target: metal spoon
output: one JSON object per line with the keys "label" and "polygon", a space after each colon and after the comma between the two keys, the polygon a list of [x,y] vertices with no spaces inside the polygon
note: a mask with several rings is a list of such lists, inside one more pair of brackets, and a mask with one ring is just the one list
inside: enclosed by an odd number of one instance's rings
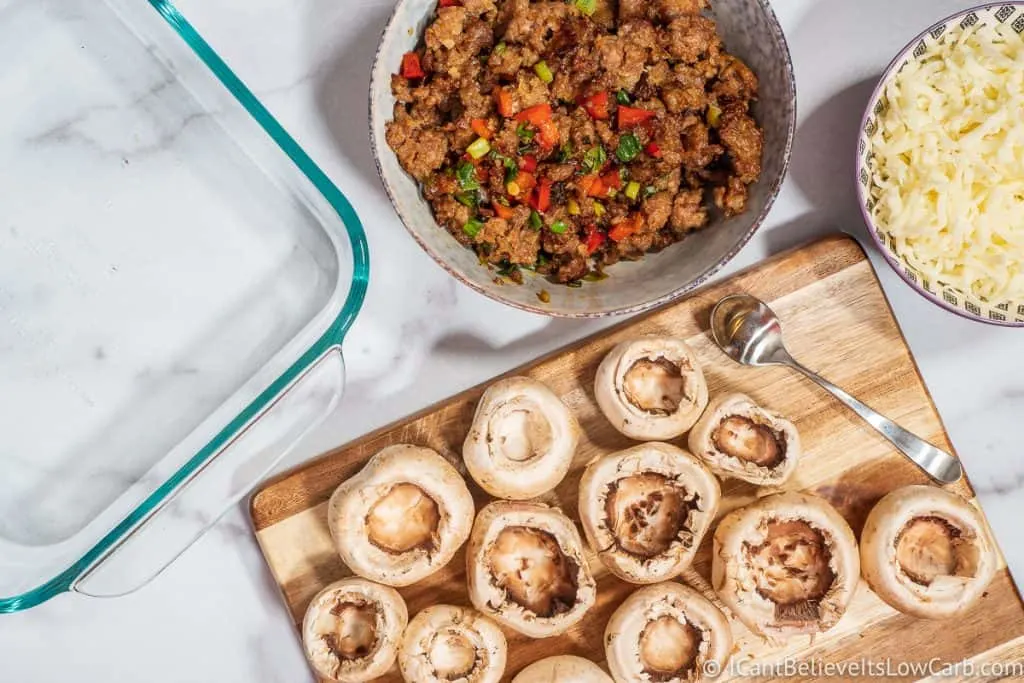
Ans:
{"label": "metal spoon", "polygon": [[908,458],[934,480],[946,484],[954,483],[962,477],[962,470],[958,460],[908,431],[861,402],[843,390],[795,361],[784,346],[780,321],[767,304],[750,295],[733,295],[720,300],[711,312],[711,331],[717,345],[734,360],[748,366],[784,365],[799,371],[828,391],[849,407],[880,433]]}

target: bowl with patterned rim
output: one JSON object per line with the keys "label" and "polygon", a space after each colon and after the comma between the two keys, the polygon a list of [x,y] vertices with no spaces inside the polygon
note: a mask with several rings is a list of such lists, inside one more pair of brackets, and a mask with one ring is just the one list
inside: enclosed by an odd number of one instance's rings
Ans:
{"label": "bowl with patterned rim", "polygon": [[1024,301],[986,301],[957,287],[929,277],[900,255],[896,240],[874,218],[875,202],[873,191],[876,187],[872,172],[875,155],[872,148],[872,136],[876,133],[879,116],[885,112],[888,105],[885,89],[910,61],[920,59],[952,29],[997,24],[1008,26],[1018,33],[1024,33],[1024,2],[1016,3],[1001,2],[988,4],[961,11],[936,23],[920,33],[903,48],[887,67],[867,105],[858,134],[858,154],[856,168],[856,182],[859,205],[872,238],[888,263],[901,278],[924,298],[946,310],[969,319],[993,325],[1024,328]]}
{"label": "bowl with patterned rim", "polygon": [[708,280],[739,252],[761,225],[775,201],[789,165],[796,121],[796,92],[791,57],[782,30],[768,0],[713,0],[709,16],[716,22],[727,51],[745,61],[760,79],[759,98],[752,113],[764,132],[763,173],[752,187],[746,212],[732,218],[716,217],[711,225],[660,251],[633,262],[622,261],[608,268],[606,279],[577,288],[556,284],[539,275],[527,272],[521,285],[497,279],[495,271],[482,266],[475,252],[460,245],[448,231],[437,224],[416,180],[405,173],[385,139],[385,125],[392,117],[395,101],[391,88],[391,75],[397,72],[404,54],[416,48],[437,6],[437,0],[399,0],[384,30],[372,70],[369,111],[372,147],[381,180],[397,213],[412,237],[450,274],[474,290],[513,307],[545,315],[561,317],[593,317],[640,312],[681,297]]}

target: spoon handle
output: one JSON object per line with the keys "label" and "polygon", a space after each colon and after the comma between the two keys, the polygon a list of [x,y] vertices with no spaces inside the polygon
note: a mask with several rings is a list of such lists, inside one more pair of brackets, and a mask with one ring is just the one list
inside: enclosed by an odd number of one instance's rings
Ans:
{"label": "spoon handle", "polygon": [[956,458],[915,435],[879,413],[837,386],[801,365],[793,359],[786,364],[799,371],[828,391],[849,407],[880,433],[929,476],[940,483],[947,484],[956,483],[962,476],[962,467]]}

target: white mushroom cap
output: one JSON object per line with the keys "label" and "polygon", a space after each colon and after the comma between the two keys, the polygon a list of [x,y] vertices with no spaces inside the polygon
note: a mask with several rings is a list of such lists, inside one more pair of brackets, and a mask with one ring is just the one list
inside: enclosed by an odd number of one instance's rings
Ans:
{"label": "white mushroom cap", "polygon": [[541,382],[527,377],[512,377],[497,381],[487,389],[478,404],[472,426],[463,445],[463,456],[470,475],[487,492],[496,497],[519,500],[537,497],[557,486],[569,471],[579,441],[580,429],[574,416],[554,392]]}
{"label": "white mushroom cap", "polygon": [[664,441],[677,437],[689,430],[702,414],[708,402],[707,383],[695,354],[685,342],[678,339],[648,336],[619,344],[604,359],[599,367],[595,382],[595,395],[602,412],[616,429],[632,439]]}
{"label": "white mushroom cap", "polygon": [[669,444],[650,442],[595,459],[587,467],[579,484],[579,514],[589,544],[608,569],[621,579],[636,583],[655,583],[677,576],[689,566],[717,512],[721,495],[719,482],[707,467],[690,453]]}
{"label": "white mushroom cap", "polygon": [[503,632],[493,621],[472,609],[448,605],[436,605],[424,609],[411,620],[404,634],[399,652],[399,663],[404,680],[413,683],[498,683],[501,679],[506,665],[507,645]]}
{"label": "white mushroom cap", "polygon": [[392,586],[407,586],[428,576],[446,565],[469,536],[474,512],[474,503],[464,480],[449,462],[429,448],[401,444],[387,447],[373,456],[359,473],[342,483],[331,497],[328,508],[328,522],[337,550],[345,564],[357,575]]}
{"label": "white mushroom cap", "polygon": [[948,618],[965,611],[979,599],[996,573],[998,560],[996,548],[988,532],[984,519],[975,507],[958,495],[932,486],[915,485],[902,488],[888,494],[873,508],[866,521],[861,538],[861,560],[864,578],[880,597],[899,611],[922,618]]}
{"label": "white mushroom cap", "polygon": [[357,577],[350,577],[327,586],[312,599],[303,619],[302,632],[305,653],[313,669],[324,678],[341,683],[358,683],[375,679],[388,671],[395,661],[399,640],[408,620],[407,608],[402,598],[394,589]]}
{"label": "white mushroom cap", "polygon": [[744,394],[734,393],[717,397],[710,404],[704,414],[690,432],[688,442],[691,451],[704,460],[713,471],[722,476],[743,480],[757,485],[778,486],[785,482],[795,470],[801,454],[801,443],[795,425],[783,417],[759,406]]}
{"label": "white mushroom cap", "polygon": [[595,663],[580,657],[569,655],[560,655],[546,658],[533,663],[526,667],[512,679],[512,683],[613,683],[612,679]]}
{"label": "white mushroom cap", "polygon": [[[724,603],[753,631],[772,639],[784,639],[792,635],[822,632],[832,628],[846,611],[859,579],[860,564],[856,540],[846,520],[824,499],[804,493],[786,492],[765,497],[724,517],[715,531],[712,561],[712,585]],[[775,594],[784,607],[767,596],[766,592]]]}
{"label": "white mushroom cap", "polygon": [[628,597],[614,612],[605,630],[605,651],[613,678],[619,683],[630,683],[634,681],[658,680],[664,683],[685,683],[703,679],[705,671],[723,671],[732,651],[733,640],[729,622],[720,609],[694,589],[676,582],[666,582],[641,588]]}
{"label": "white mushroom cap", "polygon": [[543,638],[562,633],[580,621],[596,601],[596,585],[584,555],[582,541],[572,521],[558,510],[539,503],[496,501],[485,506],[477,516],[467,549],[467,577],[470,600],[478,610],[502,624],[532,638]]}

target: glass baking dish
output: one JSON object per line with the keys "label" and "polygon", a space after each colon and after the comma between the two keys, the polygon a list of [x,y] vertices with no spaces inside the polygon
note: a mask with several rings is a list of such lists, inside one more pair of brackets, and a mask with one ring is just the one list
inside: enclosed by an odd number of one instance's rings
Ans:
{"label": "glass baking dish", "polygon": [[0,0],[0,163],[5,170],[0,188],[0,613],[26,609],[67,590],[101,596],[128,592],[153,577],[245,493],[337,401],[344,381],[340,345],[362,302],[368,277],[367,245],[361,224],[348,201],[176,9],[166,0]]}

